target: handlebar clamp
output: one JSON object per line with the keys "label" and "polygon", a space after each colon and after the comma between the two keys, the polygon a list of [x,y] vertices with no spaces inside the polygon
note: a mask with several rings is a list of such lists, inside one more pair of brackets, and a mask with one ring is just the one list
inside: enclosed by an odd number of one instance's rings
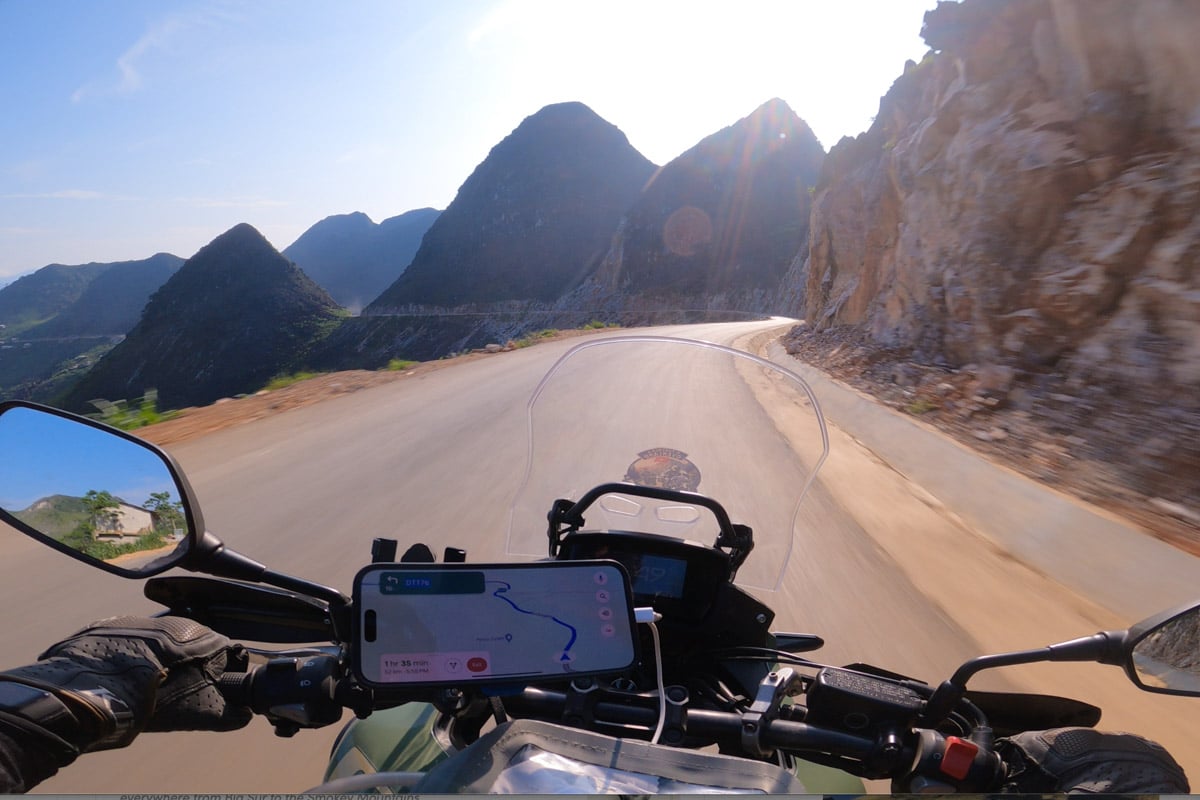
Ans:
{"label": "handlebar clamp", "polygon": [[742,713],[741,732],[741,743],[743,751],[748,754],[760,757],[770,756],[773,750],[763,746],[761,738],[764,727],[778,716],[782,701],[798,678],[794,669],[785,667],[771,673],[760,682],[755,699],[748,710]]}

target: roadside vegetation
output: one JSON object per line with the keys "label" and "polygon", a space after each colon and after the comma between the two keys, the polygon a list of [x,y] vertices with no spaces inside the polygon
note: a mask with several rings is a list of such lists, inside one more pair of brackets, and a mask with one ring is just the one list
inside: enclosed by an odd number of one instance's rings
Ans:
{"label": "roadside vegetation", "polygon": [[184,521],[181,502],[172,502],[168,492],[152,493],[144,508],[155,513],[155,528],[150,532],[140,536],[134,542],[120,543],[101,541],[97,539],[96,532],[98,521],[109,528],[118,517],[119,501],[108,492],[91,490],[81,499],[88,516],[62,538],[61,542],[84,554],[100,560],[108,561],[127,554],[143,551],[160,549],[171,545],[170,537],[176,529],[183,529]]}
{"label": "roadside vegetation", "polygon": [[387,365],[385,370],[392,371],[407,371],[421,362],[402,359],[391,359]]}
{"label": "roadside vegetation", "polygon": [[100,410],[87,416],[122,430],[131,430],[165,421],[178,416],[179,411],[159,411],[157,407],[158,397],[156,389],[148,389],[142,397],[137,399],[112,401],[101,399],[89,401]]}
{"label": "roadside vegetation", "polygon": [[324,372],[300,371],[287,375],[283,375],[277,376],[267,383],[260,391],[273,391],[287,387],[328,373]]}
{"label": "roadside vegetation", "polygon": [[540,331],[528,334],[523,338],[514,341],[514,345],[518,348],[522,348],[531,346],[543,340],[554,338],[559,333],[558,329],[544,329]]}

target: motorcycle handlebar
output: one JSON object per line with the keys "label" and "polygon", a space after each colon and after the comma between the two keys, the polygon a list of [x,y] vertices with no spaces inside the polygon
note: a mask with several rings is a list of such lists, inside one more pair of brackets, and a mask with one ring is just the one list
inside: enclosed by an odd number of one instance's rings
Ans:
{"label": "motorcycle handlebar", "polygon": [[[758,740],[765,747],[793,752],[825,752],[860,760],[870,757],[876,746],[875,740],[795,721],[775,719],[759,723]],[[742,712],[699,709],[688,709],[686,716],[688,733],[697,737],[727,742],[736,747],[740,745],[747,721]],[[528,687],[522,694],[505,699],[505,706],[516,715],[526,714],[552,717],[561,715],[566,705],[566,693]],[[658,719],[658,709],[611,702],[595,703],[593,714],[595,720],[602,725],[625,725],[653,729]]]}
{"label": "motorcycle handlebar", "polygon": [[[927,786],[952,790],[987,791],[1004,771],[998,755],[989,747],[921,728],[904,737],[861,735],[788,719],[754,719],[739,711],[688,709],[685,716],[687,736],[721,743],[726,751],[762,755],[762,751],[779,750],[838,765],[864,777],[924,780]],[[225,673],[217,684],[226,699],[268,717],[280,735],[290,736],[302,728],[321,727],[339,721],[344,707],[363,708],[363,697],[342,673],[339,659],[333,655],[316,653],[272,659],[243,673]],[[648,735],[658,721],[658,708],[602,700],[591,705],[587,719],[577,718],[574,723],[604,732],[605,727],[626,726],[624,736],[639,728]],[[504,706],[514,716],[560,720],[570,716],[566,692],[530,687],[504,698]],[[748,743],[761,752],[749,753]]]}

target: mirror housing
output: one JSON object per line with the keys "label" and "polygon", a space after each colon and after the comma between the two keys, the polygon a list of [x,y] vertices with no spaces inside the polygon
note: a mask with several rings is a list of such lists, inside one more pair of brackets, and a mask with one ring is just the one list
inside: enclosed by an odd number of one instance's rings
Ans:
{"label": "mirror housing", "polygon": [[47,406],[21,401],[0,402],[0,519],[17,530],[67,555],[122,577],[143,578],[185,563],[195,554],[205,528],[192,489],[173,458],[159,448],[128,433],[92,420]]}
{"label": "mirror housing", "polygon": [[1137,624],[1128,631],[1124,644],[1125,657],[1123,665],[1128,676],[1139,688],[1151,692],[1187,696],[1200,696],[1200,603],[1192,603],[1163,612]]}

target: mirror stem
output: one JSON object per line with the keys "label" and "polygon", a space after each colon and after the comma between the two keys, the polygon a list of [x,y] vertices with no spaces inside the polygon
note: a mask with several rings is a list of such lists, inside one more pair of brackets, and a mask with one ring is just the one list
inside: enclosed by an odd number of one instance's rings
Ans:
{"label": "mirror stem", "polygon": [[267,570],[266,566],[225,546],[221,540],[206,529],[198,539],[194,548],[183,565],[186,569],[219,577],[258,583]]}
{"label": "mirror stem", "polygon": [[350,599],[338,590],[299,578],[269,570],[266,566],[228,547],[217,537],[206,530],[199,540],[191,558],[185,566],[193,571],[209,574],[214,576],[256,583],[262,583],[327,601],[333,609],[342,609],[348,605]]}
{"label": "mirror stem", "polygon": [[929,700],[922,718],[924,724],[935,724],[946,718],[966,692],[966,684],[975,674],[986,669],[1032,663],[1064,661],[1095,662],[1110,664],[1122,664],[1125,631],[1110,631],[1079,638],[1037,649],[978,657],[963,664],[948,681],[941,684]]}
{"label": "mirror stem", "polygon": [[344,608],[349,605],[351,599],[336,589],[281,573],[265,570],[259,581],[266,584],[330,602],[330,608],[336,610]]}

